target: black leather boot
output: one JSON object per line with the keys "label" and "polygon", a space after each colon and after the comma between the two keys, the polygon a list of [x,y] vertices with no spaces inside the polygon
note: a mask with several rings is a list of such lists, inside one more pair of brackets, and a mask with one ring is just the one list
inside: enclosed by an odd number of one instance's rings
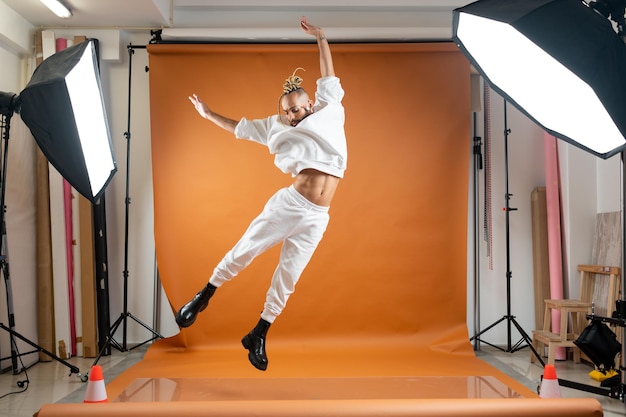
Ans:
{"label": "black leather boot", "polygon": [[216,289],[216,287],[209,283],[178,311],[175,317],[176,323],[181,327],[189,327],[195,322],[198,313],[204,310],[208,305],[209,300],[213,295]]}
{"label": "black leather boot", "polygon": [[248,357],[253,366],[262,371],[266,370],[268,365],[268,361],[265,350],[265,342],[267,331],[272,324],[261,318],[255,328],[242,339],[242,345],[249,350]]}

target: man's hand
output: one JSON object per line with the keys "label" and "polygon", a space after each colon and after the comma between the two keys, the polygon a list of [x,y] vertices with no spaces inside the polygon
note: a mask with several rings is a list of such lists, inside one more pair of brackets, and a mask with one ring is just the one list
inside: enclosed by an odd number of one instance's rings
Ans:
{"label": "man's hand", "polygon": [[204,102],[204,101],[195,94],[192,94],[194,95],[188,97],[191,102],[194,106],[194,107],[197,111],[203,118],[208,119],[211,112],[209,108]]}
{"label": "man's hand", "polygon": [[321,28],[316,26],[309,23],[306,17],[303,16],[300,21],[300,25],[303,31],[308,34],[312,35],[316,37],[321,36],[323,36],[323,32]]}
{"label": "man's hand", "polygon": [[331,76],[335,76],[332,58],[329,45],[325,35],[323,29],[308,22],[307,18],[303,16],[300,21],[300,26],[305,33],[315,36],[316,38],[320,53],[320,68],[322,77]]}
{"label": "man's hand", "polygon": [[191,102],[198,113],[204,118],[212,122],[216,125],[232,133],[234,133],[235,128],[238,122],[236,120],[225,117],[212,111],[204,102],[204,101],[195,94],[188,97]]}

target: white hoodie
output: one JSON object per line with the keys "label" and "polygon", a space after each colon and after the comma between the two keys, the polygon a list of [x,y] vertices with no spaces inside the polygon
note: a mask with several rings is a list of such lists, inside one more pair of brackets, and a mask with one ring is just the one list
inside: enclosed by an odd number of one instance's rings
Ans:
{"label": "white hoodie", "polygon": [[268,147],[270,153],[275,155],[275,164],[283,173],[290,173],[295,176],[304,169],[311,168],[337,177],[342,178],[347,165],[347,146],[344,128],[345,114],[341,101],[344,95],[339,78],[332,76],[317,79],[317,90],[315,96],[314,112],[302,120],[294,127],[281,122],[277,114],[264,119],[249,120],[243,117],[235,128],[235,136],[239,139],[245,139],[259,143]]}

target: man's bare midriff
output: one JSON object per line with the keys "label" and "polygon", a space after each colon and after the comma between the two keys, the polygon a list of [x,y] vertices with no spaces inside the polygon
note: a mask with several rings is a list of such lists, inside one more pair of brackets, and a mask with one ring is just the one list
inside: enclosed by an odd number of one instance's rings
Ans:
{"label": "man's bare midriff", "polygon": [[340,180],[340,178],[312,169],[305,169],[298,174],[295,178],[294,186],[296,190],[308,200],[317,205],[326,207],[330,206],[332,200]]}

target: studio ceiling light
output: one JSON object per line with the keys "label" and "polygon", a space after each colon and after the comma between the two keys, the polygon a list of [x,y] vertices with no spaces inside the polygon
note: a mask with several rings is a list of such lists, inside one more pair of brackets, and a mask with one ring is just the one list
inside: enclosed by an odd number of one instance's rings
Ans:
{"label": "studio ceiling light", "polygon": [[606,159],[623,150],[626,146],[626,46],[616,34],[610,21],[580,0],[480,0],[455,10],[453,14],[453,39],[476,68],[496,91],[550,133],[568,142]]}
{"label": "studio ceiling light", "polygon": [[71,11],[64,4],[58,0],[39,0],[56,15],[61,18],[66,19],[70,18],[72,15]]}

